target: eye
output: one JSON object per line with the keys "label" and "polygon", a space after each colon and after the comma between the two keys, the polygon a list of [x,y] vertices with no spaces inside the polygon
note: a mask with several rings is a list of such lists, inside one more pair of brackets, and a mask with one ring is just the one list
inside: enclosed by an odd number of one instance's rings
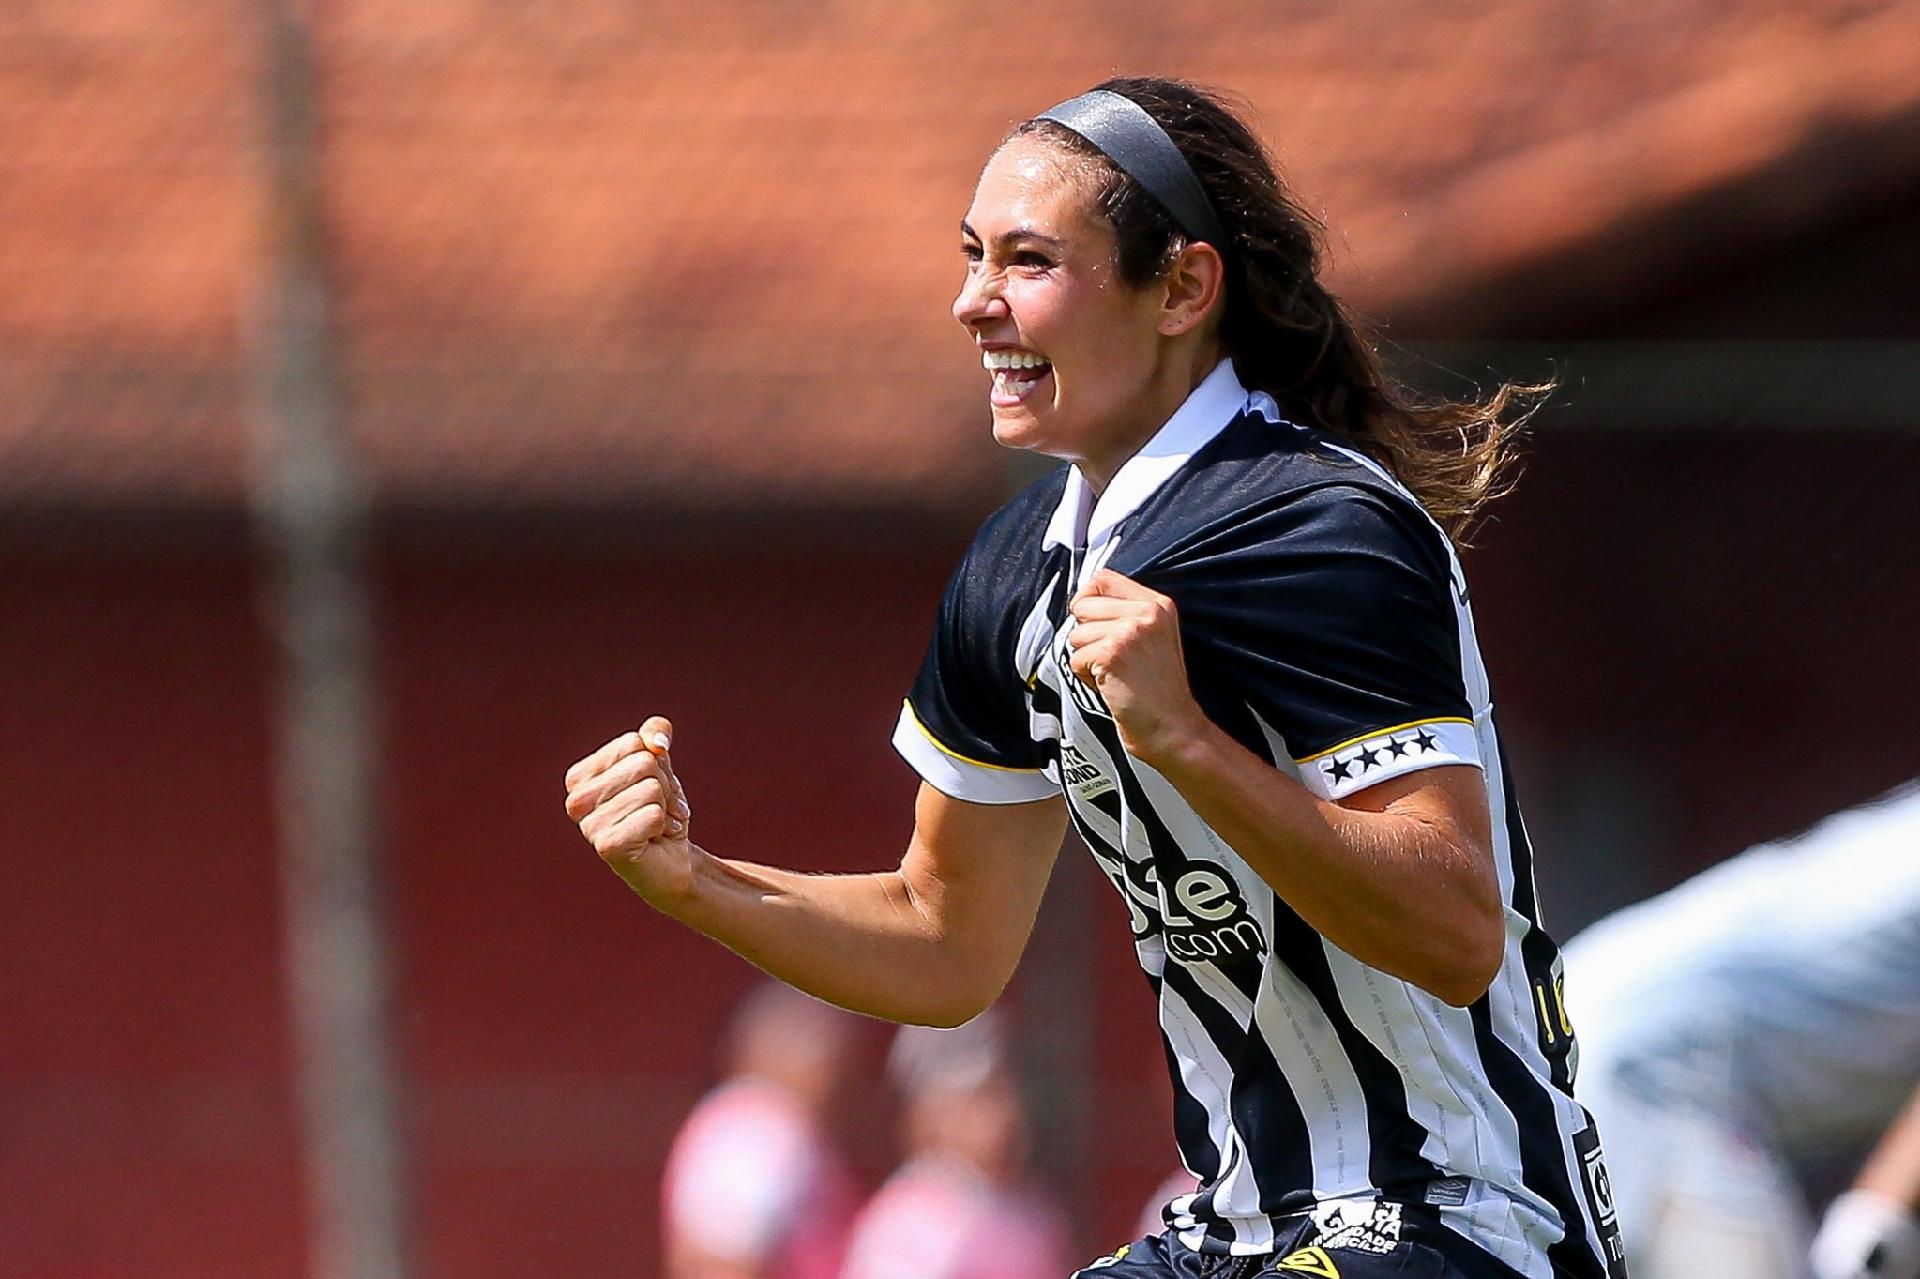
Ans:
{"label": "eye", "polygon": [[964,257],[970,262],[978,262],[982,256],[982,250],[979,244],[964,241],[960,249]]}
{"label": "eye", "polygon": [[1054,265],[1053,260],[1046,254],[1032,250],[1022,250],[1015,255],[1014,260],[1015,265],[1023,268],[1043,270],[1049,268]]}

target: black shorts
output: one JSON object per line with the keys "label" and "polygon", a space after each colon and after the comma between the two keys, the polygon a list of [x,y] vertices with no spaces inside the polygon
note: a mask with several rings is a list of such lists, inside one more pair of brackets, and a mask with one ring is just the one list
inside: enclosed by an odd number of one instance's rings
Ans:
{"label": "black shorts", "polygon": [[1198,1254],[1177,1241],[1172,1231],[1139,1240],[1077,1272],[1070,1279],[1332,1279],[1522,1279],[1516,1271],[1440,1225],[1433,1210],[1422,1205],[1394,1209],[1391,1231],[1352,1229],[1325,1236],[1309,1218],[1279,1236],[1274,1253],[1257,1257]]}

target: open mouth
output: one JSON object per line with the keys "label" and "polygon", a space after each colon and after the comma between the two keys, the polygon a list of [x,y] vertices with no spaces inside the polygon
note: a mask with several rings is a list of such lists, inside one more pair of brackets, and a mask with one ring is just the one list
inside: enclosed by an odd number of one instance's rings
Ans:
{"label": "open mouth", "polygon": [[1018,404],[1032,396],[1051,375],[1051,363],[1036,353],[1016,350],[990,350],[982,353],[983,365],[992,376],[991,402],[996,406],[1005,407]]}

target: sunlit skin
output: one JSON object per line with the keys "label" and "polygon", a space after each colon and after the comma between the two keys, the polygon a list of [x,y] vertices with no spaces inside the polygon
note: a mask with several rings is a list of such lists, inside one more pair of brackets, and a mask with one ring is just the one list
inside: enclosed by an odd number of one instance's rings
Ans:
{"label": "sunlit skin", "polygon": [[[912,838],[897,870],[861,875],[810,875],[713,856],[693,843],[687,798],[669,760],[672,724],[657,716],[578,762],[567,772],[567,811],[597,852],[640,896],[791,984],[838,1005],[890,1020],[954,1026],[976,1015],[1000,994],[1024,948],[1067,820],[1061,799],[1002,805],[966,803],[922,784]],[[1353,956],[1462,1006],[1480,997],[1502,963],[1504,916],[1492,859],[1487,797],[1479,770],[1457,765],[1400,776],[1334,802],[1319,800],[1210,722],[1191,696],[1174,601],[1104,568],[1072,599],[1071,672],[1102,694],[1129,753],[1155,767],[1312,928]],[[988,393],[996,441],[1074,463],[1100,493],[1219,363],[1223,262],[1213,245],[1186,245],[1161,277],[1134,289],[1117,275],[1114,231],[1095,212],[1096,173],[1088,160],[1039,135],[1014,138],[989,159],[961,227],[967,274],[952,310],[980,351],[1033,353],[1049,364],[1042,376],[994,380]]]}
{"label": "sunlit skin", "polygon": [[990,391],[994,437],[1002,445],[1041,453],[1078,464],[1097,492],[1158,429],[1220,360],[1221,257],[1210,244],[1188,245],[1164,276],[1136,290],[1117,273],[1115,234],[1093,205],[1097,182],[1091,161],[1039,135],[1014,137],[991,156],[960,228],[967,271],[952,312],[981,350],[1015,349],[1041,355],[1052,366],[1024,398]]}

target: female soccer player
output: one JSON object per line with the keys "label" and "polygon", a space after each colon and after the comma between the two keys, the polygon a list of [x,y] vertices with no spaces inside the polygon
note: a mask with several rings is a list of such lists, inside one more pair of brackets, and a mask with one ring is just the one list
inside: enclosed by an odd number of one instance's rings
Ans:
{"label": "female soccer player", "polygon": [[1498,487],[1511,387],[1484,404],[1418,402],[1386,378],[1364,334],[1318,281],[1314,225],[1290,200],[1253,133],[1214,97],[1176,81],[1120,78],[1018,126],[989,159],[961,228],[966,277],[952,310],[982,354],[996,440],[1068,462],[988,519],[952,581],[893,740],[922,777],[913,837],[895,871],[812,876],[721,858],[695,846],[664,718],[614,740],[568,771],[568,811],[600,854],[646,901],[814,995],[877,1017],[952,1026],[976,1015],[1000,993],[1025,945],[1066,820],[1072,821],[1125,903],[1171,1064],[1177,1147],[1200,1187],[1166,1206],[1167,1229],[1087,1268],[1111,1279],[1245,1279],[1250,1275],[1552,1277],[1623,1274],[1597,1137],[1570,1093],[1571,1034],[1559,1005],[1557,949],[1540,927],[1526,838],[1507,782],[1461,574],[1449,539]]}

